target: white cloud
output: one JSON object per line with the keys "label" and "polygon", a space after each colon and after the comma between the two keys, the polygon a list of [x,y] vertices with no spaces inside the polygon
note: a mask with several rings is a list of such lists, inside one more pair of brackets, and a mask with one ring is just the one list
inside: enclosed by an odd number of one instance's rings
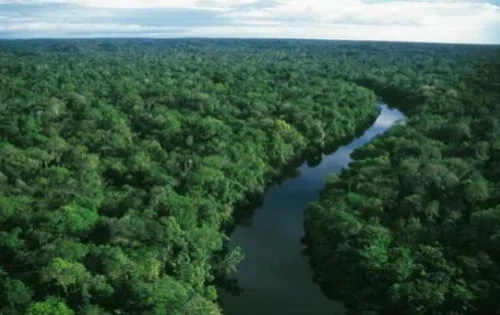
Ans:
{"label": "white cloud", "polygon": [[370,2],[355,0],[311,0],[307,1],[299,0],[278,0],[275,6],[262,9],[253,9],[246,11],[234,11],[225,14],[225,16],[236,19],[247,18],[299,20],[309,19],[316,22],[328,23],[357,24],[428,25],[443,25],[459,22],[467,24],[480,22],[484,24],[494,21],[500,21],[500,11],[498,7],[487,3],[470,2],[426,1]]}
{"label": "white cloud", "polygon": [[[284,21],[288,23],[289,29],[269,29],[271,35],[290,38],[289,34],[302,34],[314,38],[368,39],[380,40],[417,41],[472,42],[477,43],[485,41],[485,30],[500,32],[500,7],[485,3],[462,1],[388,1],[369,2],[357,0],[311,0],[307,1],[297,0],[278,0],[274,6],[261,9],[252,9],[245,11],[235,11],[224,13],[225,17],[236,20],[246,19]],[[257,30],[246,30],[250,32],[259,32],[259,37],[267,32],[266,28]],[[206,33],[201,28],[196,31]],[[216,29],[222,32],[221,28]]]}
{"label": "white cloud", "polygon": [[[182,0],[0,0],[0,4],[5,3],[22,5],[31,4],[45,4],[40,11],[29,16],[15,15],[18,19],[0,17],[0,32],[12,34],[21,34],[26,37],[46,36],[52,34],[72,36],[77,33],[88,32],[88,36],[106,34],[123,35],[167,37],[172,35],[172,29],[183,29],[180,33],[192,36],[221,37],[262,37],[379,40],[480,43],[491,42],[500,43],[500,6],[481,1],[459,1],[443,0],[439,1],[341,0]],[[51,4],[67,4],[56,11],[50,10]],[[182,16],[171,12],[175,9],[182,9]],[[1,13],[5,16],[9,17],[9,12]],[[197,23],[185,23],[192,20]]]}
{"label": "white cloud", "polygon": [[60,4],[77,5],[85,7],[102,8],[127,9],[128,8],[173,8],[196,9],[219,10],[228,10],[233,7],[237,6],[246,5],[258,2],[260,0],[0,0],[0,4],[4,3],[25,4]]}
{"label": "white cloud", "polygon": [[106,8],[184,8],[197,9],[220,10],[229,10],[231,7],[251,4],[259,0],[180,0],[151,0],[147,1],[141,0],[110,0],[106,1],[98,0],[73,0],[79,5],[91,7]]}
{"label": "white cloud", "polygon": [[439,27],[429,28],[425,28],[414,26],[390,26],[385,25],[365,26],[347,25],[331,27],[326,27],[322,24],[304,24],[295,26],[243,26],[228,28],[230,27],[195,27],[190,29],[190,35],[198,37],[212,37],[269,38],[289,38],[322,39],[357,40],[405,41],[427,42],[466,43],[486,43],[487,41],[478,33],[465,27],[455,29],[452,33],[447,30]]}
{"label": "white cloud", "polygon": [[173,27],[169,27],[147,26],[135,24],[126,24],[104,23],[100,24],[88,23],[62,23],[40,22],[29,22],[21,24],[21,23],[4,26],[0,25],[0,32],[15,32],[21,38],[45,38],[49,37],[54,38],[65,38],[70,37],[74,38],[101,37],[180,37],[185,36],[185,30]]}
{"label": "white cloud", "polygon": [[127,24],[101,23],[103,24],[95,23],[62,23],[40,22],[28,22],[26,23],[17,23],[6,25],[0,25],[0,31],[19,31],[26,32],[35,31],[48,32],[53,31],[66,33],[77,32],[81,33],[86,32],[92,33],[93,32],[114,32],[117,30],[128,33],[130,32],[153,31],[157,32],[161,31],[165,32],[175,28],[169,27],[146,26],[134,24]]}

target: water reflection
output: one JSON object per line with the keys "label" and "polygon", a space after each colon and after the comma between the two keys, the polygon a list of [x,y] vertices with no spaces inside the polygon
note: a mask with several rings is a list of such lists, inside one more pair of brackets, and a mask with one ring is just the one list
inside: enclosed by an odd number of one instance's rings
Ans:
{"label": "water reflection", "polygon": [[303,211],[307,203],[316,199],[328,175],[339,171],[351,162],[350,154],[357,148],[365,144],[388,129],[404,117],[398,110],[382,105],[380,115],[374,124],[360,137],[341,147],[334,153],[322,157],[312,158],[298,168],[299,176],[288,180],[280,185],[271,186],[266,192],[262,205],[254,210],[252,216],[245,217],[244,224],[237,227],[232,236],[232,244],[240,246],[246,254],[245,260],[239,265],[236,277],[239,285],[244,291],[241,295],[235,296],[221,290],[219,295],[226,315],[255,315],[296,314],[331,315],[344,313],[341,304],[324,297],[319,287],[313,282],[307,256],[301,254],[304,248],[300,241],[304,234],[303,227]]}

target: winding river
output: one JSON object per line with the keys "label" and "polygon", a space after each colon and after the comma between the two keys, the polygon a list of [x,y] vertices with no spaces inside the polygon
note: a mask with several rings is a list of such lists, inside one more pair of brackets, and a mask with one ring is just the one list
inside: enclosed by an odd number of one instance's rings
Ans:
{"label": "winding river", "polygon": [[307,203],[316,200],[328,174],[335,173],[348,166],[351,160],[350,155],[354,150],[362,146],[387,130],[405,116],[399,111],[381,103],[381,113],[374,123],[364,134],[347,145],[341,147],[334,153],[325,156],[317,166],[309,166],[306,162],[298,168],[298,175],[281,184],[269,187],[265,194],[262,206],[254,210],[250,221],[238,226],[232,235],[231,241],[233,246],[240,246],[245,253],[245,259],[238,267],[237,279],[239,287],[243,288],[244,292],[236,296],[221,290],[220,297],[225,315],[273,315],[277,314],[292,315],[324,315],[345,314],[342,305],[325,297],[318,286],[313,282],[308,257],[302,254],[304,247],[300,242],[303,235],[303,211]]}

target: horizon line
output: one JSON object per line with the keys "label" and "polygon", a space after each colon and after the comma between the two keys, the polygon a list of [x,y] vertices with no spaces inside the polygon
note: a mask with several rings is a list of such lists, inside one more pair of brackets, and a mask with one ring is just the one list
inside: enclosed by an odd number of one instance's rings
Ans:
{"label": "horizon line", "polygon": [[117,36],[90,37],[83,36],[81,37],[0,37],[0,41],[32,41],[59,40],[63,41],[82,40],[194,40],[192,39],[201,40],[254,40],[301,41],[314,41],[361,42],[390,43],[413,44],[457,45],[480,46],[500,46],[500,43],[451,42],[442,42],[432,41],[428,42],[420,41],[383,40],[374,39],[372,40],[364,39],[341,39],[296,37],[298,38],[278,37],[274,38],[270,37],[225,37],[195,36],[169,37],[137,36],[138,37]]}

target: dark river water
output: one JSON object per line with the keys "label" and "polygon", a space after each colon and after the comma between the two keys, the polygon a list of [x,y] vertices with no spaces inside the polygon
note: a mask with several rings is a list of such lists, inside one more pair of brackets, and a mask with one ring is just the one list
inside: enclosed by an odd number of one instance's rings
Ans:
{"label": "dark river water", "polygon": [[364,134],[347,145],[339,148],[336,152],[324,156],[320,164],[311,167],[306,163],[299,167],[299,175],[278,185],[272,186],[266,191],[262,205],[255,210],[249,222],[237,227],[231,237],[232,245],[241,247],[245,253],[245,259],[238,267],[237,279],[239,286],[245,290],[241,295],[235,296],[223,291],[219,292],[224,315],[286,315],[290,314],[313,315],[340,315],[344,313],[342,305],[325,297],[318,286],[313,282],[308,257],[302,254],[304,247],[300,242],[303,235],[303,212],[307,203],[316,200],[328,174],[335,173],[346,167],[351,160],[350,155],[355,149],[362,146],[387,130],[404,117],[402,113],[381,104],[381,114],[375,122]]}

